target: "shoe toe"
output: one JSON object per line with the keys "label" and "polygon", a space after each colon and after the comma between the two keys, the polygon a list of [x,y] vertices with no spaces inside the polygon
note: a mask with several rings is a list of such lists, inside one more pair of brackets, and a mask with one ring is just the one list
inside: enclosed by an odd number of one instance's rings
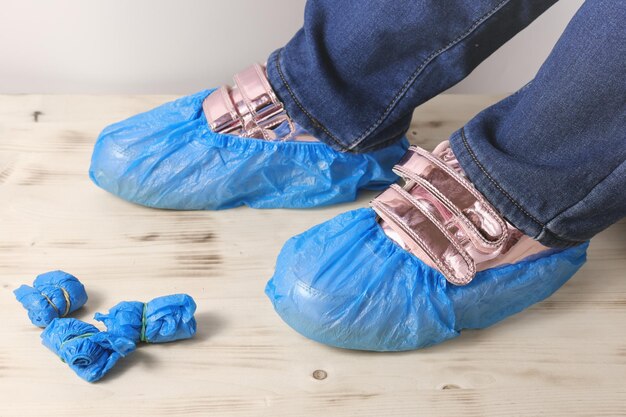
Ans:
{"label": "shoe toe", "polygon": [[439,342],[455,336],[453,308],[445,295],[446,282],[442,275],[401,249],[386,237],[376,222],[374,212],[368,208],[346,213],[291,239],[284,247],[278,259],[275,273],[265,290],[282,319],[300,333],[314,340],[337,347],[366,350],[389,351],[409,350]]}
{"label": "shoe toe", "polygon": [[[209,132],[202,111],[202,101],[211,91],[202,92],[165,104],[145,113],[139,114],[121,122],[108,126],[100,135],[94,148],[89,174],[94,183],[104,189],[127,200],[152,207],[171,208],[179,203],[178,196],[184,191],[187,196],[194,190],[187,190],[203,151],[197,144],[197,139]],[[192,195],[188,203],[194,204]]]}

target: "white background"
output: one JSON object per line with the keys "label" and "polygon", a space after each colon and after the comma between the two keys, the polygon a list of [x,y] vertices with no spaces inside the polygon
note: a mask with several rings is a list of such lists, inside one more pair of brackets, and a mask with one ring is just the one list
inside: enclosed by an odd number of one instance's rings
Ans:
{"label": "white background", "polygon": [[[0,0],[0,93],[141,93],[184,94],[228,82],[232,74],[255,61],[263,62],[270,52],[286,43],[302,24],[305,0]],[[514,91],[533,77],[568,22],[584,0],[561,0],[524,31],[499,50],[452,91],[468,93],[497,93]]]}

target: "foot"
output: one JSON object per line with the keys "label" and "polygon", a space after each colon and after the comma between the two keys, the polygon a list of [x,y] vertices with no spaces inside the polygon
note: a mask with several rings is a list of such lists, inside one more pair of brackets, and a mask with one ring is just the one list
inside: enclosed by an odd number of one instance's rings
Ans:
{"label": "foot", "polygon": [[292,327],[307,337],[332,346],[364,350],[387,351],[411,350],[435,344],[459,335],[462,329],[487,327],[548,297],[569,279],[584,264],[587,244],[564,250],[549,249],[525,235],[504,219],[486,200],[464,175],[448,143],[444,141],[432,154],[413,146],[394,170],[405,180],[404,186],[393,185],[371,202],[371,208],[347,212],[288,241],[279,255],[274,276],[267,284],[266,292],[280,316]]}
{"label": "foot", "polygon": [[263,66],[255,65],[234,76],[235,86],[204,91],[163,105],[155,109],[107,127],[98,138],[92,158],[90,177],[98,186],[126,200],[151,207],[174,209],[220,209],[246,205],[259,208],[301,208],[353,201],[359,189],[382,189],[397,179],[391,169],[408,147],[406,138],[387,148],[365,154],[342,153],[317,140],[291,119],[269,84]]}

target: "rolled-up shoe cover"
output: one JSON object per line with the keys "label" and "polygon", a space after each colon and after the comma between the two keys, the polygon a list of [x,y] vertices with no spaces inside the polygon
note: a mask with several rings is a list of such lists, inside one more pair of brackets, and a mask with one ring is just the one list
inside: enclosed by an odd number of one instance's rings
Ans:
{"label": "rolled-up shoe cover", "polygon": [[185,294],[176,294],[156,298],[147,303],[134,301],[122,302],[111,308],[108,314],[95,313],[95,320],[102,322],[106,325],[108,332],[128,338],[137,343],[141,341],[152,343],[161,343],[190,338],[196,333],[196,322],[194,316],[196,305],[192,297]]}
{"label": "rolled-up shoe cover", "polygon": [[83,284],[74,276],[68,273],[58,270],[45,273],[36,277],[32,287],[26,285],[22,285],[14,291],[16,298],[28,312],[28,316],[33,324],[40,327],[46,327],[54,318],[64,317],[82,307],[86,302],[88,298]]}
{"label": "rolled-up shoe cover", "polygon": [[117,362],[120,358],[135,350],[135,343],[127,338],[106,332],[101,332],[94,326],[75,319],[67,318],[61,318],[53,320],[41,335],[42,343],[58,356],[80,377],[89,382],[95,382],[104,376]]}

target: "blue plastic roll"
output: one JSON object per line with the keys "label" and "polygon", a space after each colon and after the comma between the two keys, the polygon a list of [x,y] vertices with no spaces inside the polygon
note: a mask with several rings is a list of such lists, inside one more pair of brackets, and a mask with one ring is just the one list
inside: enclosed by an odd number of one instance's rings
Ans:
{"label": "blue plastic roll", "polygon": [[36,277],[32,287],[25,285],[21,286],[13,292],[17,299],[28,312],[28,316],[33,324],[40,327],[46,327],[53,319],[57,318],[64,317],[80,308],[86,303],[88,298],[83,284],[74,276],[68,273],[58,270],[45,273]]}
{"label": "blue plastic roll", "polygon": [[110,333],[125,337],[135,342],[162,343],[191,338],[196,332],[196,322],[194,316],[196,305],[192,297],[185,294],[176,294],[156,298],[147,303],[132,301],[119,303],[110,310],[108,314],[95,313],[94,319],[103,322]]}
{"label": "blue plastic roll", "polygon": [[135,343],[127,338],[106,332],[102,332],[94,326],[75,319],[65,318],[53,319],[41,335],[42,343],[58,356],[80,377],[89,382],[94,382],[102,378],[117,362],[121,358],[135,350]]}
{"label": "blue plastic roll", "polygon": [[320,142],[271,141],[214,133],[210,129],[202,109],[202,102],[213,90],[206,90],[163,105],[105,128],[97,140],[91,161],[90,176],[96,185],[126,200],[150,207],[185,210],[200,209],[223,209],[245,205],[256,208],[304,208],[353,201],[360,189],[380,190],[399,178],[392,171],[393,165],[399,161],[409,146],[405,138],[385,148],[368,153],[358,154],[339,152]]}
{"label": "blue plastic roll", "polygon": [[361,209],[342,214],[291,239],[284,246],[278,258],[274,275],[266,286],[266,292],[278,313],[286,323],[305,336],[322,343],[342,348],[379,351],[399,351],[416,349],[439,343],[458,336],[463,329],[474,329],[487,327],[548,297],[564,284],[585,263],[587,243],[564,250],[551,250],[515,263],[478,272],[472,282],[465,286],[456,286],[449,283],[442,274],[390,240],[376,221],[376,213],[370,209]]}

